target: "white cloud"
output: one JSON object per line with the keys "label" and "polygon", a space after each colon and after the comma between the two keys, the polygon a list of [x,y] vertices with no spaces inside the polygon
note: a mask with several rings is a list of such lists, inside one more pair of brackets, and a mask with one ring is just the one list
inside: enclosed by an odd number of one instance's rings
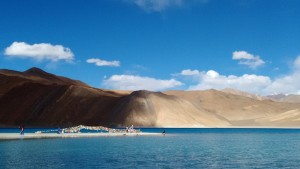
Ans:
{"label": "white cloud", "polygon": [[245,65],[250,67],[251,68],[255,68],[264,64],[265,63],[262,59],[261,60],[259,56],[254,56],[254,55],[249,53],[245,51],[237,51],[233,52],[233,54],[232,59],[235,60],[239,60],[239,64]]}
{"label": "white cloud", "polygon": [[98,66],[106,66],[119,67],[120,65],[120,61],[109,61],[103,60],[96,58],[92,58],[85,61],[88,63],[93,63]]}
{"label": "white cloud", "polygon": [[211,0],[123,0],[123,1],[134,4],[147,12],[163,12],[171,8],[180,8],[198,5],[199,4],[205,4],[209,2]]}
{"label": "white cloud", "polygon": [[183,0],[133,0],[134,4],[135,4],[139,7],[145,10],[151,12],[149,11],[160,12],[166,10],[167,8],[174,7],[179,7],[183,5]]}
{"label": "white cloud", "polygon": [[297,71],[300,71],[300,56],[298,56],[295,60],[293,64],[293,68]]}
{"label": "white cloud", "polygon": [[273,83],[265,89],[266,93],[275,94],[300,94],[300,56],[299,56],[294,60],[293,65],[293,72],[287,75],[279,77],[274,79]]}
{"label": "white cloud", "polygon": [[263,89],[270,85],[271,84],[271,80],[270,78],[266,76],[262,76],[245,74],[241,76],[229,75],[230,76],[221,75],[217,72],[213,70],[209,70],[209,71],[203,73],[203,75],[199,76],[199,80],[197,85],[193,85],[189,87],[189,90],[201,90],[212,89],[216,89],[220,90],[226,88],[231,88],[249,92],[252,93],[261,93]]}
{"label": "white cloud", "polygon": [[113,89],[124,90],[142,90],[159,91],[169,89],[183,85],[182,83],[174,79],[164,80],[147,77],[138,76],[130,75],[114,75],[104,80],[102,84],[106,87]]}
{"label": "white cloud", "polygon": [[71,61],[74,59],[74,55],[70,49],[65,47],[61,45],[53,45],[48,43],[44,43],[36,44],[31,45],[24,42],[13,42],[10,46],[6,48],[4,54],[11,57],[27,58],[31,58],[37,60],[49,60],[55,62],[60,60]]}
{"label": "white cloud", "polygon": [[202,73],[197,70],[185,69],[187,70],[182,70],[180,74],[180,75],[187,76],[192,76],[199,75]]}
{"label": "white cloud", "polygon": [[[186,77],[192,77],[197,80],[197,85],[190,85],[187,90],[197,90],[216,89],[220,90],[226,88],[231,88],[251,93],[263,95],[280,94],[300,94],[300,55],[294,61],[292,68],[293,71],[290,73],[273,79],[268,76],[257,75],[253,74],[246,74],[239,76],[231,75],[225,76],[227,75],[222,75],[217,72],[213,70],[205,71],[191,70],[189,69],[181,71],[180,75]],[[240,57],[248,57],[244,55]]]}

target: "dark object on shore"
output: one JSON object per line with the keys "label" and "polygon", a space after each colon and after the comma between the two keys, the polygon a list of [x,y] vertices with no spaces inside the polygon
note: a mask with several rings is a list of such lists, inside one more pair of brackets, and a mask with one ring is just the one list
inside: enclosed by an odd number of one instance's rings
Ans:
{"label": "dark object on shore", "polygon": [[24,125],[22,123],[19,128],[20,128],[20,135],[24,135]]}
{"label": "dark object on shore", "polygon": [[166,131],[164,129],[162,133],[164,136],[166,133]]}
{"label": "dark object on shore", "polygon": [[62,129],[59,127],[58,126],[57,133],[58,134],[62,134]]}

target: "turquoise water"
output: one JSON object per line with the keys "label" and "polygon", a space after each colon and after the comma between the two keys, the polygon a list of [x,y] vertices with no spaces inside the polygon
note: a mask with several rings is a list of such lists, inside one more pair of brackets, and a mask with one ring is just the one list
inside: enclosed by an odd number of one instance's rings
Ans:
{"label": "turquoise water", "polygon": [[[299,168],[300,164],[300,130],[290,129],[166,129],[167,135],[159,137],[155,136],[119,137],[83,138],[47,139],[0,141],[0,168],[231,168]],[[141,131],[160,132],[164,129],[154,129],[148,128]],[[35,129],[26,129],[27,133]],[[15,128],[14,131],[19,132]]]}

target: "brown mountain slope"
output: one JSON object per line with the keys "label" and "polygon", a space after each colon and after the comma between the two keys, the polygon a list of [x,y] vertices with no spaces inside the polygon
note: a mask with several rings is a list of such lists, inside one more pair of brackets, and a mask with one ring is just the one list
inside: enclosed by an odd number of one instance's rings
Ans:
{"label": "brown mountain slope", "polygon": [[65,77],[59,76],[57,76],[53,74],[48,73],[38,68],[34,67],[32,68],[27,70],[23,72],[21,72],[9,70],[4,69],[0,70],[0,75],[11,76],[9,77],[20,78],[26,80],[33,81],[45,84],[56,84],[69,85],[73,85],[89,87],[88,85],[82,82],[77,80],[73,80]]}
{"label": "brown mountain slope", "polygon": [[231,124],[224,119],[212,113],[209,113],[204,110],[200,108],[197,108],[189,102],[175,96],[171,96],[158,92],[140,91],[136,91],[131,94],[122,98],[116,105],[113,111],[112,116],[112,120],[115,124],[119,124],[123,126],[128,126],[132,124],[140,126],[172,127],[209,127],[228,126]]}
{"label": "brown mountain slope", "polygon": [[[271,126],[272,122],[261,123],[258,119],[264,118],[268,119],[279,115],[286,112],[296,110],[300,108],[300,104],[290,103],[284,103],[276,102],[269,100],[262,100],[262,101],[243,96],[215,90],[208,90],[204,91],[168,91],[164,93],[171,95],[174,95],[189,101],[197,107],[201,107],[209,112],[214,113],[225,118],[233,124],[231,125],[244,126]],[[283,125],[290,126],[288,119]],[[297,124],[300,126],[300,123]]]}
{"label": "brown mountain slope", "polygon": [[300,111],[299,109],[295,109],[293,110],[287,111],[283,113],[278,114],[274,116],[257,119],[255,121],[256,124],[259,124],[263,126],[281,127],[299,127],[300,121]]}
{"label": "brown mountain slope", "polygon": [[15,126],[24,123],[33,126],[53,126],[62,125],[60,126],[81,124],[94,125],[98,124],[106,125],[110,123],[105,120],[107,115],[114,104],[122,95],[111,91],[105,91],[89,87],[84,83],[46,73],[42,71],[34,69],[30,69],[29,71],[19,72],[5,70],[0,72],[0,124],[3,126]]}
{"label": "brown mountain slope", "polygon": [[280,95],[274,95],[266,96],[270,99],[274,101],[281,102],[297,103],[300,103],[300,95],[296,95],[292,94],[288,95],[278,94]]}
{"label": "brown mountain slope", "polygon": [[276,102],[269,100],[262,100],[245,96],[245,93],[231,93],[214,90],[200,91],[169,91],[162,93],[158,92],[140,91],[119,91],[103,90],[90,87],[82,82],[47,73],[37,68],[33,68],[24,72],[20,72],[7,70],[0,70],[0,126],[17,126],[22,123],[28,126],[71,126],[80,124],[89,125],[122,126],[127,126],[131,125],[153,127],[224,127],[247,126],[297,127],[300,127],[300,103],[295,103]]}
{"label": "brown mountain slope", "polygon": [[253,94],[245,92],[242,91],[229,88],[224,88],[226,89],[220,90],[223,92],[236,95],[243,96],[258,100],[262,101],[263,100],[268,100],[269,98]]}

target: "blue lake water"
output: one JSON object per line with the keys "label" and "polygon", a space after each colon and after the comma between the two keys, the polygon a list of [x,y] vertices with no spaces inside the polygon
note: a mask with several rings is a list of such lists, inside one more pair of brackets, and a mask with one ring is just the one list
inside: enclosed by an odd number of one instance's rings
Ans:
{"label": "blue lake water", "polygon": [[[119,137],[77,138],[51,139],[16,140],[4,141],[0,141],[0,168],[231,168],[268,168],[272,169],[277,168],[300,168],[300,130],[294,129],[165,129],[168,135],[159,137],[155,136]],[[144,132],[162,132],[164,129],[158,129],[149,128],[145,129],[140,129]],[[0,129],[0,132],[18,132],[18,129]],[[33,132],[38,129],[26,129],[25,132]]]}

